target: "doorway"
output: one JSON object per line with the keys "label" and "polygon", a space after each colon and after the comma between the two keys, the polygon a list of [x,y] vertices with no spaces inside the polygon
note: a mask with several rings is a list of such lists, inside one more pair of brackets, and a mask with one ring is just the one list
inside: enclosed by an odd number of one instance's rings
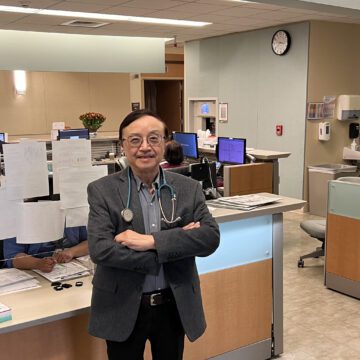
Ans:
{"label": "doorway", "polygon": [[170,132],[175,131],[184,131],[183,102],[183,80],[144,80],[144,88],[145,108],[146,108],[158,114],[165,122]]}

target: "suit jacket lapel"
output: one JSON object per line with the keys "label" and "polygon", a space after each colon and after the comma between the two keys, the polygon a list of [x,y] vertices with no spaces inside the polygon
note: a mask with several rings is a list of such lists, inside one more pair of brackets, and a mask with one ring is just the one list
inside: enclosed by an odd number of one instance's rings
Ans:
{"label": "suit jacket lapel", "polygon": [[[145,229],[144,224],[143,215],[135,180],[133,176],[131,178],[131,193],[130,206],[129,206],[133,213],[133,219],[129,227],[136,231],[140,233],[145,233]],[[120,194],[120,198],[122,203],[122,208],[126,208],[128,199],[128,192],[129,188],[128,179],[128,175],[129,167],[127,170],[120,173],[119,180],[119,185],[118,189]]]}

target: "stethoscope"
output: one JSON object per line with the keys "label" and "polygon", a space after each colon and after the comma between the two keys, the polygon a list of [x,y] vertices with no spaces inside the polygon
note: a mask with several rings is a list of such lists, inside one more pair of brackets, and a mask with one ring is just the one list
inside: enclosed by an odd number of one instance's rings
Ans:
{"label": "stethoscope", "polygon": [[[181,217],[175,217],[176,209],[176,201],[177,201],[175,192],[173,188],[166,182],[165,176],[162,169],[160,167],[160,186],[155,182],[155,188],[161,214],[161,220],[168,224],[172,224],[177,222],[177,221],[181,220]],[[128,223],[132,222],[134,214],[130,207],[131,197],[131,191],[132,187],[131,178],[132,172],[130,166],[128,169],[128,195],[126,208],[121,211],[121,215],[124,221]],[[171,197],[172,207],[171,218],[170,220],[166,217],[162,206],[161,195],[161,191],[167,189],[169,192]]]}

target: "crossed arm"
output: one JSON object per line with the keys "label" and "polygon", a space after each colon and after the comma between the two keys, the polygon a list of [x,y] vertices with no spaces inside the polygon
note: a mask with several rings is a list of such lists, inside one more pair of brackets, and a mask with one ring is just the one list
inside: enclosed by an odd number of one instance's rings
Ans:
{"label": "crossed arm", "polygon": [[[156,249],[155,244],[155,240],[153,235],[146,235],[138,233],[132,230],[127,230],[120,233],[115,236],[115,241],[122,245],[127,247],[136,251],[145,251],[149,250]],[[200,222],[192,222],[181,228],[184,230],[189,230],[201,227],[200,226]]]}

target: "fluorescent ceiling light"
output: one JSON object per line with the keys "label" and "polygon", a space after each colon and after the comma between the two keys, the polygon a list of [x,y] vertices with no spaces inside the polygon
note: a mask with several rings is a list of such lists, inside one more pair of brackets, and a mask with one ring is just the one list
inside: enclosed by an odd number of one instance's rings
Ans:
{"label": "fluorescent ceiling light", "polygon": [[26,82],[26,72],[23,70],[14,70],[14,82],[16,93],[20,95],[24,95],[26,92],[27,85]]}
{"label": "fluorescent ceiling light", "polygon": [[25,7],[5,6],[0,5],[0,12],[22,13],[27,14],[45,15],[52,16],[74,17],[79,18],[93,19],[97,19],[115,21],[120,21],[137,22],[153,24],[173,25],[178,26],[203,27],[212,23],[207,22],[203,22],[186,20],[166,19],[146,17],[130,16],[110,14],[92,13],[79,12],[58,10],[44,9],[29,8]]}

